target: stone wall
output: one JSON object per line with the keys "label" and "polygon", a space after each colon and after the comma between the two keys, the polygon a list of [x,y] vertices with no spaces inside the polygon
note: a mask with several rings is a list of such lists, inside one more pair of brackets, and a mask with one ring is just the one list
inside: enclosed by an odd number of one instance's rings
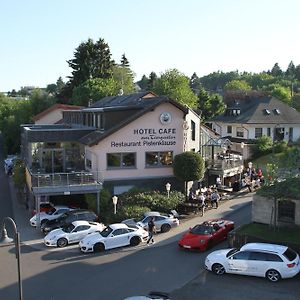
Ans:
{"label": "stone wall", "polygon": [[[252,222],[260,223],[265,224],[269,224],[273,220],[274,212],[272,214],[274,203],[273,199],[260,196],[256,194],[253,196],[252,209]],[[298,200],[292,200],[295,204],[295,225],[300,225],[300,201]],[[292,225],[293,224],[289,223],[278,222],[277,224],[280,226]]]}

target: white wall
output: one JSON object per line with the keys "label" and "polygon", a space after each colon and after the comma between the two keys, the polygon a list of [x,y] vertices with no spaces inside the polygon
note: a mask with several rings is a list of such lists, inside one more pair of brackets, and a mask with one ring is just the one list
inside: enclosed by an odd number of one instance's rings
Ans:
{"label": "white wall", "polygon": [[[139,118],[108,137],[96,145],[86,150],[93,153],[88,155],[92,158],[93,171],[101,171],[104,180],[115,179],[149,178],[158,177],[164,177],[173,176],[173,167],[145,168],[145,152],[154,151],[173,151],[173,157],[178,154],[182,153],[184,148],[184,138],[183,129],[184,113],[170,103],[164,103]],[[106,164],[106,153],[123,153],[126,152],[136,152],[136,169],[126,169],[108,170]],[[187,150],[194,148],[199,151],[199,141],[200,131],[196,130],[196,142],[190,142],[190,133],[188,133],[187,146]],[[160,115],[164,112],[170,112],[172,116],[172,121],[168,124],[162,124],[160,121]],[[190,113],[187,120],[195,119],[197,129],[200,121],[196,114]],[[170,144],[168,145],[152,145],[149,143],[162,140]],[[122,141],[124,143],[132,143],[129,145],[121,145]]]}
{"label": "white wall", "polygon": [[56,109],[48,113],[44,116],[43,116],[38,120],[34,123],[37,125],[54,124],[56,123],[63,118],[62,113],[62,109]]}

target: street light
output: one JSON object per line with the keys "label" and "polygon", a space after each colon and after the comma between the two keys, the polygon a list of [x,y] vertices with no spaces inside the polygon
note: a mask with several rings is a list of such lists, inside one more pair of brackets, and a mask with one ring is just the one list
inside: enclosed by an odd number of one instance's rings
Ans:
{"label": "street light", "polygon": [[[22,285],[21,274],[20,255],[20,236],[15,223],[13,219],[9,217],[5,217],[2,222],[1,230],[2,232],[2,237],[0,241],[0,245],[9,244],[13,242],[14,240],[15,246],[15,247],[18,271],[18,275],[19,295],[19,299],[22,300],[23,298]],[[14,230],[14,234],[15,234],[14,238],[9,238],[7,234],[7,231],[5,227],[5,221],[9,221],[12,225]]]}
{"label": "street light", "polygon": [[117,211],[116,208],[118,200],[118,198],[115,194],[112,198],[112,200],[114,207],[114,213],[115,215]]}
{"label": "street light", "polygon": [[169,197],[171,186],[170,182],[169,184],[168,182],[165,186],[167,191],[168,197],[169,199]]}

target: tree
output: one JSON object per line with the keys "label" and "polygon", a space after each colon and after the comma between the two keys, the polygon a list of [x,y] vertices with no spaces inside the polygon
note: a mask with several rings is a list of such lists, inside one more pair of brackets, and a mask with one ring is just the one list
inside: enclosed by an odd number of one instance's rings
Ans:
{"label": "tree", "polygon": [[190,86],[192,90],[193,90],[195,94],[197,94],[201,87],[202,86],[201,83],[200,79],[195,72],[194,72],[190,79]]}
{"label": "tree", "polygon": [[288,66],[287,71],[286,69],[285,75],[291,78],[293,78],[295,75],[295,66],[293,62],[294,61],[291,61]]}
{"label": "tree", "polygon": [[192,108],[197,108],[197,96],[194,94],[189,85],[189,78],[178,71],[178,70],[174,69],[173,70],[169,70],[162,74],[160,78],[156,80],[154,86],[153,91],[157,94],[161,95],[165,95],[183,105],[186,105]]}
{"label": "tree", "polygon": [[149,78],[145,75],[143,75],[140,81],[137,82],[137,83],[142,90],[147,90],[148,88],[149,82]]}
{"label": "tree", "polygon": [[40,89],[37,89],[33,90],[30,101],[31,107],[31,114],[34,116],[48,108],[54,104],[56,99],[53,96],[46,93]]}
{"label": "tree", "polygon": [[276,77],[281,76],[283,72],[282,71],[278,64],[279,63],[275,63],[273,67],[270,72],[271,74],[272,75]]}
{"label": "tree", "polygon": [[133,92],[135,88],[134,85],[134,74],[130,68],[129,62],[125,56],[125,54],[123,54],[121,60],[121,64],[119,65],[115,65],[113,68],[113,76],[114,80],[118,83],[118,88],[125,94],[129,94]]}
{"label": "tree", "polygon": [[251,86],[244,80],[235,80],[228,82],[224,87],[224,88],[226,91],[230,90],[234,90],[247,91],[251,90]]}
{"label": "tree", "polygon": [[117,95],[119,91],[119,87],[117,82],[112,78],[108,79],[96,78],[94,79],[90,79],[81,84],[73,89],[72,100],[72,104],[84,106],[88,106],[90,100],[97,101],[106,96]]}
{"label": "tree", "polygon": [[225,110],[225,104],[222,97],[218,94],[211,94],[211,95],[202,88],[199,89],[198,97],[199,105],[198,107],[200,111],[201,109],[201,117],[204,121],[213,118],[214,116],[222,114]]}
{"label": "tree", "polygon": [[112,77],[114,62],[111,58],[110,50],[108,44],[101,38],[95,42],[91,39],[86,42],[81,43],[76,49],[74,54],[74,58],[68,61],[69,66],[73,69],[72,74],[70,78],[70,82],[73,87],[78,86],[83,83],[89,79],[96,78],[101,78],[106,79]]}
{"label": "tree", "polygon": [[291,105],[291,94],[290,89],[283,86],[278,85],[274,85],[271,91],[272,96],[273,96],[282,101],[288,104],[289,105]]}
{"label": "tree", "polygon": [[187,198],[187,186],[189,181],[198,181],[202,179],[204,175],[205,169],[204,161],[202,157],[199,153],[194,153],[196,152],[188,151],[190,152],[186,152],[176,155],[174,159],[173,171],[175,176],[180,180],[184,181],[185,183],[185,194]]}
{"label": "tree", "polygon": [[149,76],[149,80],[147,88],[147,90],[151,91],[152,90],[153,90],[158,77],[155,72],[151,72]]}
{"label": "tree", "polygon": [[56,80],[56,84],[57,90],[56,91],[57,93],[61,92],[64,87],[65,87],[65,83],[62,78],[63,77],[59,77],[57,81]]}

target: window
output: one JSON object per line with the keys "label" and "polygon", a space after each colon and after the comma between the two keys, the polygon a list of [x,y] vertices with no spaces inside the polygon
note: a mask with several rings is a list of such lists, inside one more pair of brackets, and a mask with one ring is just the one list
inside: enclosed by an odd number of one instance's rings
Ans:
{"label": "window", "polygon": [[145,163],[146,167],[159,167],[172,165],[173,161],[173,153],[172,151],[169,151],[165,152],[146,152],[146,161]]}
{"label": "window", "polygon": [[261,252],[257,252],[253,251],[255,252],[250,252],[249,259],[250,260],[262,261],[266,261],[267,260],[266,257],[266,253]]}
{"label": "window", "polygon": [[249,256],[250,253],[247,251],[242,251],[240,252],[239,252],[233,255],[232,258],[236,260],[238,259],[239,260],[248,260]]}
{"label": "window", "polygon": [[88,169],[92,169],[92,161],[90,159],[86,159],[86,166]]}
{"label": "window", "polygon": [[134,168],[136,164],[136,154],[134,153],[107,153],[107,168]]}
{"label": "window", "polygon": [[236,136],[239,137],[244,137],[244,131],[242,127],[237,127],[236,132]]}
{"label": "window", "polygon": [[227,128],[227,133],[230,133],[231,135],[232,131],[232,126],[228,125]]}
{"label": "window", "polygon": [[259,138],[262,137],[262,128],[255,128],[255,138]]}
{"label": "window", "polygon": [[295,221],[295,203],[291,201],[286,200],[282,200],[278,202],[278,221],[292,223],[296,222]]}
{"label": "window", "polygon": [[271,134],[271,128],[267,128],[267,136],[269,136],[270,138]]}
{"label": "window", "polygon": [[195,122],[191,120],[191,137],[192,141],[195,141],[196,133],[195,135],[196,131],[196,126]]}

